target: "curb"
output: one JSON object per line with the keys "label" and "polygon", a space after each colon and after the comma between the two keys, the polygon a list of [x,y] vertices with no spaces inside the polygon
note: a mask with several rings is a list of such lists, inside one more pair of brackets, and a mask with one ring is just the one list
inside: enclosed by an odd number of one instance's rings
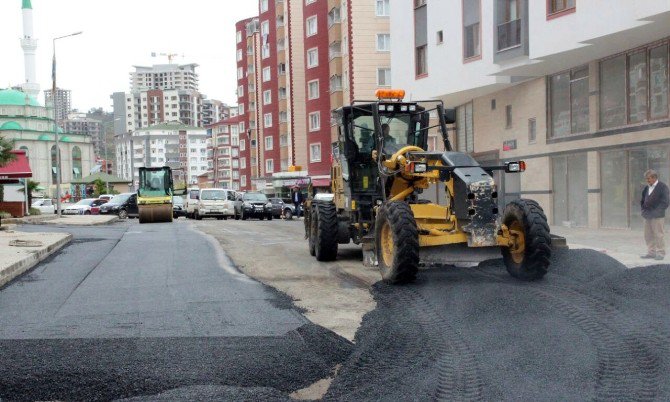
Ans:
{"label": "curb", "polygon": [[51,219],[41,222],[26,222],[29,224],[41,224],[59,226],[72,226],[76,227],[85,226],[99,226],[111,224],[119,221],[119,217],[115,217],[108,221],[102,222],[86,223],[76,224],[72,223],[56,222],[50,222],[55,219]]}
{"label": "curb", "polygon": [[50,245],[45,249],[32,253],[22,260],[15,263],[6,268],[2,269],[0,272],[0,288],[17,277],[21,275],[45,259],[71,242],[73,238],[73,234],[68,234],[66,237]]}
{"label": "curb", "polygon": [[37,224],[56,219],[58,215],[35,215],[34,217],[12,218],[8,218],[2,219],[2,224]]}

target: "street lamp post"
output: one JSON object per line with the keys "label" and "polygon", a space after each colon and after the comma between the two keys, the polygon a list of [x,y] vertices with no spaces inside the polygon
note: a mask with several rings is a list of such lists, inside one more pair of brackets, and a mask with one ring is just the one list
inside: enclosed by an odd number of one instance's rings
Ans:
{"label": "street lamp post", "polygon": [[54,112],[54,129],[56,152],[57,165],[56,180],[56,190],[57,212],[59,219],[62,215],[60,196],[61,190],[61,156],[59,144],[58,127],[58,117],[56,109],[56,40],[81,34],[82,31],[59,37],[53,38],[53,50],[52,73],[52,104]]}
{"label": "street lamp post", "polygon": [[[106,132],[106,130],[103,130],[103,134],[104,142],[103,140],[104,148],[104,159],[105,157],[104,170],[105,178],[106,192],[108,193],[110,192],[109,187],[108,176],[109,178],[108,165],[108,149],[107,151],[108,146]],[[119,118],[115,118],[112,123],[116,121],[119,121],[123,119]]]}

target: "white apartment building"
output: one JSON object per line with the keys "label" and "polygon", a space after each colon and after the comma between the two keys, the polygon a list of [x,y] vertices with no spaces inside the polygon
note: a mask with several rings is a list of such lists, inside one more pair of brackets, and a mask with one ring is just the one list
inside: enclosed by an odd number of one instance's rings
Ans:
{"label": "white apartment building", "polygon": [[670,177],[670,117],[668,105],[669,89],[670,3],[662,1],[625,1],[552,0],[544,1],[514,0],[481,1],[394,0],[391,18],[392,86],[407,90],[406,99],[442,99],[447,107],[457,107],[456,133],[450,138],[458,150],[470,152],[482,163],[489,164],[518,159],[526,160],[528,168],[524,174],[497,176],[502,201],[518,197],[533,198],[540,202],[552,224],[591,227],[640,228],[639,195],[644,185],[643,172],[650,168],[660,171],[661,181]]}
{"label": "white apartment building", "polygon": [[174,121],[136,130],[115,137],[117,176],[133,181],[134,186],[138,187],[138,167],[157,167],[168,166],[174,169],[182,169],[187,175],[189,185],[197,184],[197,176],[207,172],[208,168],[207,155],[207,129],[198,127],[187,126]]}
{"label": "white apartment building", "polygon": [[171,64],[164,64],[154,65],[150,67],[142,66],[134,66],[135,71],[130,73],[130,82],[131,92],[144,91],[152,89],[181,89],[198,91],[199,85],[199,77],[196,71],[197,64],[192,63],[183,65]]}

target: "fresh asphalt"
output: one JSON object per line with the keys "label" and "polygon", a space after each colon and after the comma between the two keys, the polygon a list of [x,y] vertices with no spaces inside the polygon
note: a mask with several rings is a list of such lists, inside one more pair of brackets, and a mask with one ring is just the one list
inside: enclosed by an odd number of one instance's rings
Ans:
{"label": "fresh asphalt", "polygon": [[135,219],[108,226],[80,227],[24,226],[25,231],[67,231],[74,235],[73,242],[54,256],[0,290],[0,399],[47,400],[143,398],[192,399],[286,399],[289,393],[329,376],[333,368],[347,356],[351,347],[350,343],[305,319],[286,297],[239,273],[207,238],[184,223],[139,225]]}
{"label": "fresh asphalt", "polygon": [[[371,290],[378,307],[364,317],[353,346],[325,329],[307,322],[285,297],[238,273],[205,237],[193,231],[188,223],[141,225],[131,221],[100,228],[52,229],[73,231],[76,241],[59,254],[0,291],[0,398],[44,400],[64,399],[199,400],[285,400],[291,392],[331,375],[334,366],[341,365],[324,399],[340,401],[407,400],[670,400],[670,265],[628,269],[602,253],[586,250],[555,250],[550,272],[541,282],[525,283],[510,278],[499,259],[487,261],[474,268],[436,267],[422,269],[416,282],[399,288],[376,283]],[[240,239],[230,239],[260,256],[269,249],[257,246],[289,230],[289,222],[227,222],[217,222],[233,232],[236,226],[258,234],[254,246]],[[303,241],[285,244],[291,253],[307,252]]]}

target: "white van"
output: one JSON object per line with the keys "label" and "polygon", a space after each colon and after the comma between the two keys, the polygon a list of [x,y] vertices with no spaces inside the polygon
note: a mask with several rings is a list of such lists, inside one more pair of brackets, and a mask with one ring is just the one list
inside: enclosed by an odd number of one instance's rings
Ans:
{"label": "white van", "polygon": [[219,220],[234,216],[235,191],[221,188],[208,188],[199,190],[198,201],[195,207],[194,215],[195,219],[200,220],[205,217],[215,217]]}
{"label": "white van", "polygon": [[196,206],[198,202],[200,188],[188,188],[187,191],[184,204],[184,207],[186,211],[186,217],[193,219]]}

